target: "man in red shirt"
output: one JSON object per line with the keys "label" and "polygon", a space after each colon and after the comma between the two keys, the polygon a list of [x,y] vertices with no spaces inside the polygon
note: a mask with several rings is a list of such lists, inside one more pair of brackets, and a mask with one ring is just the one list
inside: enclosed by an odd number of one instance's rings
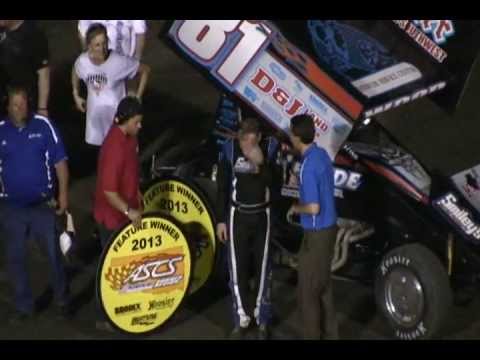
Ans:
{"label": "man in red shirt", "polygon": [[[138,99],[134,97],[126,97],[119,104],[114,122],[102,145],[99,155],[94,210],[94,216],[98,227],[102,248],[108,245],[111,235],[130,221],[137,227],[141,227],[141,218],[143,210],[142,198],[139,188],[139,167],[137,135],[141,127],[142,117],[142,107]],[[96,321],[96,328],[102,330],[113,330],[104,319]]]}
{"label": "man in red shirt", "polygon": [[119,104],[114,123],[105,139],[100,151],[98,164],[94,212],[94,216],[99,228],[102,247],[107,245],[110,235],[131,220],[135,226],[140,226],[142,211],[142,199],[139,189],[139,168],[137,135],[140,129],[143,116],[141,103],[135,97],[126,97]]}

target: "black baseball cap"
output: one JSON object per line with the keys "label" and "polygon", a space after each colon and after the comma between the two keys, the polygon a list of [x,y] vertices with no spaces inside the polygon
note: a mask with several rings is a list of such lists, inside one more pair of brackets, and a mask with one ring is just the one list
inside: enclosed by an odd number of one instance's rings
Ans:
{"label": "black baseball cap", "polygon": [[119,120],[121,122],[125,121],[137,115],[143,115],[143,109],[142,105],[139,100],[135,97],[131,96],[127,96],[121,100],[118,106],[116,116]]}

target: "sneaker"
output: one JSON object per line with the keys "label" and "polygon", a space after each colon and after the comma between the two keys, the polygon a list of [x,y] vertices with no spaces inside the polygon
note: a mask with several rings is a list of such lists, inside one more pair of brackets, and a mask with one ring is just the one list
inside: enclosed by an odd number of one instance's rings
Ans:
{"label": "sneaker", "polygon": [[247,330],[248,329],[240,326],[236,326],[232,331],[229,338],[232,340],[243,340],[246,334]]}
{"label": "sneaker", "polygon": [[257,333],[257,340],[268,340],[270,337],[270,330],[267,324],[262,324],[260,325],[259,325]]}
{"label": "sneaker", "polygon": [[111,324],[109,322],[105,321],[96,321],[95,326],[95,327],[97,330],[107,332],[114,333],[115,331]]}
{"label": "sneaker", "polygon": [[19,311],[15,311],[10,317],[8,321],[9,324],[13,326],[20,326],[25,325],[32,321],[34,317],[35,316],[31,313],[27,313]]}

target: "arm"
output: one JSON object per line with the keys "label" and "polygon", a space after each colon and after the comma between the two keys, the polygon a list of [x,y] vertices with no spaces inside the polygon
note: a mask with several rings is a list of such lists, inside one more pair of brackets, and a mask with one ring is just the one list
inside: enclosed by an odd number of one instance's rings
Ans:
{"label": "arm", "polygon": [[140,77],[140,79],[138,87],[136,94],[137,99],[142,99],[148,80],[150,72],[150,68],[149,66],[142,63],[141,63],[138,69],[138,73],[137,73]]}
{"label": "arm", "polygon": [[121,187],[120,183],[121,175],[124,170],[123,157],[118,155],[121,152],[119,143],[112,143],[103,148],[104,164],[99,170],[98,169],[100,182],[98,185],[102,190],[108,203],[115,209],[126,216],[132,221],[133,225],[137,228],[141,226],[141,219],[142,213],[141,209],[135,209],[131,208],[127,201],[119,195]]}
{"label": "arm", "polygon": [[65,159],[55,164],[56,173],[58,182],[58,208],[56,213],[59,215],[63,214],[68,207],[68,192],[69,172],[67,162]]}
{"label": "arm", "polygon": [[301,176],[303,180],[301,186],[303,190],[303,203],[293,204],[290,210],[294,213],[300,214],[317,215],[320,211],[320,196],[318,186],[318,182],[320,181],[318,173],[315,169],[310,166],[303,164]]}
{"label": "arm", "polygon": [[320,211],[320,207],[318,203],[307,203],[305,204],[296,204],[292,205],[292,212],[296,214],[300,214],[300,213],[304,214],[313,215],[317,215]]}
{"label": "arm", "polygon": [[78,25],[78,35],[80,42],[82,51],[86,51],[87,47],[86,42],[86,38],[85,38],[89,25],[90,27],[91,20],[79,20]]}
{"label": "arm", "polygon": [[48,40],[44,33],[39,29],[37,29],[34,34],[32,40],[33,44],[31,49],[32,53],[32,63],[36,71],[37,77],[38,98],[36,99],[38,108],[33,110],[37,110],[41,115],[48,116],[48,104],[50,88],[49,48]]}
{"label": "arm", "polygon": [[80,82],[80,80],[76,72],[75,65],[72,69],[71,78],[72,87],[73,91],[73,96],[75,104],[78,110],[84,113],[86,111],[85,104],[85,99],[81,98],[79,94]]}
{"label": "arm", "polygon": [[132,222],[135,227],[141,227],[141,221],[142,211],[139,209],[131,209],[126,201],[116,192],[104,191],[105,196],[110,205],[121,213],[125,213],[126,215]]}
{"label": "arm", "polygon": [[79,30],[78,37],[79,35],[79,40],[81,45],[81,49],[82,51],[86,51],[87,50],[87,46],[85,37],[82,35],[80,31]]}
{"label": "arm", "polygon": [[50,69],[48,66],[41,68],[37,71],[38,77],[38,113],[45,116],[48,116],[48,104],[50,89]]}
{"label": "arm", "polygon": [[227,159],[223,150],[220,155],[220,159],[218,163],[217,180],[217,195],[216,204],[218,220],[217,229],[217,236],[221,242],[225,242],[228,239],[226,223],[227,221],[227,210],[229,195],[229,187],[230,167]]}
{"label": "arm", "polygon": [[143,53],[145,45],[145,37],[146,39],[145,33],[140,33],[142,34],[136,34],[136,45],[134,57],[139,60],[141,60]]}

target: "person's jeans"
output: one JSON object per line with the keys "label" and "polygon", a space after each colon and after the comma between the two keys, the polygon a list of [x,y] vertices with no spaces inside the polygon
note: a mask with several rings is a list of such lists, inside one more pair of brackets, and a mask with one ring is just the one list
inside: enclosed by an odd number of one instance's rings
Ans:
{"label": "person's jeans", "polygon": [[[116,230],[111,230],[107,228],[102,224],[97,223],[97,227],[101,244],[102,250],[103,251],[108,244],[111,236],[115,231]],[[98,321],[105,321],[107,320],[101,306],[99,295],[99,291],[98,288],[99,284],[97,282],[96,287],[95,300],[96,306],[96,316]],[[97,265],[100,266],[100,264]]]}
{"label": "person's jeans", "polygon": [[39,241],[41,247],[46,253],[50,267],[50,278],[54,293],[55,301],[58,305],[66,305],[68,301],[68,289],[65,270],[59,245],[59,238],[56,229],[56,215],[53,209],[46,204],[42,204],[25,207],[19,207],[4,202],[0,203],[0,219],[3,229],[3,240],[5,245],[7,270],[14,290],[15,308],[19,311],[25,313],[34,313],[34,301],[30,284],[30,279],[27,267],[27,240],[32,237]]}

